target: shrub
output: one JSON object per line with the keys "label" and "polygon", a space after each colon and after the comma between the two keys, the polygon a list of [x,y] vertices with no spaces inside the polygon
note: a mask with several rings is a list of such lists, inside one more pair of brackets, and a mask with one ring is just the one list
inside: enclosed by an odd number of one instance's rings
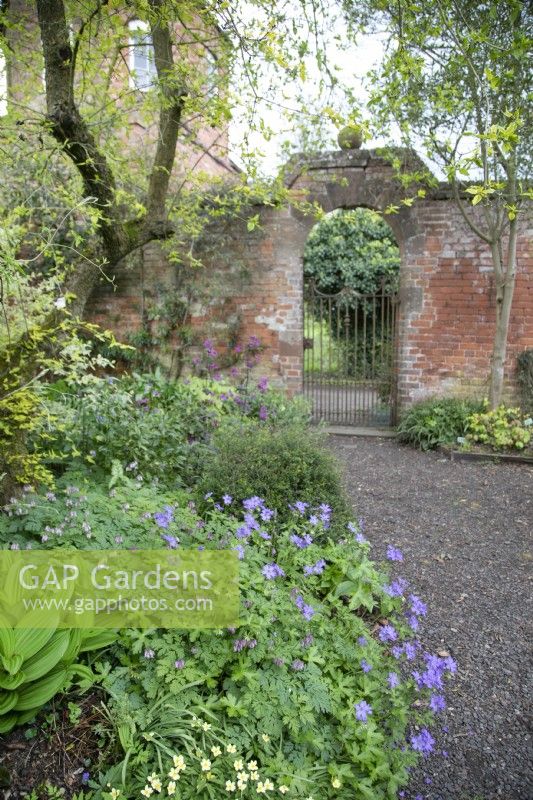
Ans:
{"label": "shrub", "polygon": [[510,408],[502,405],[495,409],[472,414],[467,421],[467,433],[466,438],[467,442],[480,443],[488,446],[495,450],[517,449],[522,450],[531,443],[533,422],[532,417],[525,417],[518,408]]}
{"label": "shrub", "polygon": [[120,665],[104,668],[104,684],[110,694],[111,737],[117,737],[124,754],[92,781],[96,800],[112,797],[112,787],[126,800],[178,787],[181,800],[217,798],[233,793],[250,798],[271,787],[289,797],[349,800],[356,790],[362,798],[393,797],[408,778],[408,768],[416,762],[418,751],[430,752],[433,741],[428,729],[433,712],[443,707],[441,691],[445,674],[456,669],[450,657],[424,654],[415,631],[427,609],[417,596],[403,597],[405,581],[390,582],[368,559],[369,545],[352,523],[341,541],[326,540],[331,512],[323,505],[317,516],[296,502],[286,524],[256,496],[244,502],[244,514],[227,494],[220,510],[214,508],[205,525],[182,535],[183,546],[236,547],[240,554],[241,625],[238,630],[122,631],[116,652]]}
{"label": "shrub", "polygon": [[339,470],[336,462],[323,446],[319,435],[297,425],[278,427],[244,420],[238,421],[230,420],[221,426],[214,436],[214,448],[206,460],[203,475],[197,491],[200,503],[205,494],[212,493],[214,500],[220,500],[225,493],[239,501],[258,493],[270,507],[277,509],[281,519],[286,520],[290,514],[288,503],[296,499],[316,507],[326,496],[340,524],[349,517],[349,510],[342,488]]}
{"label": "shrub", "polygon": [[466,433],[467,420],[472,414],[482,409],[482,401],[448,398],[432,398],[416,404],[409,408],[402,418],[398,427],[398,439],[424,451],[437,448],[442,445],[456,442],[458,438],[464,437]]}

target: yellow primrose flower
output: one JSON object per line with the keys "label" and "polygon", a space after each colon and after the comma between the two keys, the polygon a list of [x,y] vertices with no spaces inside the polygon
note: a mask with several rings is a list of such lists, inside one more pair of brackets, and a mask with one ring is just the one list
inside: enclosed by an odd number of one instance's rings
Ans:
{"label": "yellow primrose flower", "polygon": [[239,760],[235,760],[233,764],[235,770],[238,772],[243,770],[243,763],[242,759],[237,759]]}
{"label": "yellow primrose flower", "polygon": [[231,754],[237,753],[236,752],[237,749],[236,746],[230,743],[231,744],[226,745],[226,751]]}
{"label": "yellow primrose flower", "polygon": [[279,791],[284,795],[285,793],[289,791],[289,787],[288,787],[285,785],[280,785],[279,787]]}
{"label": "yellow primrose flower", "polygon": [[160,779],[156,776],[155,778],[151,778],[151,785],[154,790],[158,792],[160,792],[162,788],[162,783]]}
{"label": "yellow primrose flower", "polygon": [[167,792],[169,796],[176,793],[176,782],[172,781],[168,783]]}
{"label": "yellow primrose flower", "polygon": [[267,743],[270,741],[270,736],[266,734],[262,734],[262,736],[261,737],[264,742]]}
{"label": "yellow primrose flower", "polygon": [[211,761],[208,759],[202,759],[201,763],[201,767],[202,771],[207,772],[211,769]]}
{"label": "yellow primrose flower", "polygon": [[234,792],[235,790],[235,783],[229,780],[227,780],[225,785],[226,791],[230,792]]}
{"label": "yellow primrose flower", "polygon": [[181,755],[174,755],[173,758],[174,767],[179,770],[184,770],[186,765],[185,766],[185,761],[183,756]]}
{"label": "yellow primrose flower", "polygon": [[259,782],[257,785],[256,790],[258,794],[262,794],[267,792],[266,791],[265,786],[263,782]]}
{"label": "yellow primrose flower", "polygon": [[237,776],[238,780],[247,782],[246,781],[248,780],[248,773],[244,771],[240,771],[242,772],[238,772]]}
{"label": "yellow primrose flower", "polygon": [[251,760],[253,761],[248,762],[247,767],[250,771],[257,771],[258,767],[257,763],[255,760]]}
{"label": "yellow primrose flower", "polygon": [[115,788],[112,788],[111,791],[111,796],[112,800],[117,800],[121,792],[121,791]]}
{"label": "yellow primrose flower", "polygon": [[255,771],[255,770],[250,773],[250,777],[252,781],[256,781],[259,779],[259,775],[258,771]]}
{"label": "yellow primrose flower", "polygon": [[201,749],[197,748],[195,752],[195,755],[199,758],[203,755],[203,751]]}
{"label": "yellow primrose flower", "polygon": [[331,782],[333,788],[337,789],[341,787],[341,781],[338,779],[340,778],[334,777]]}
{"label": "yellow primrose flower", "polygon": [[237,786],[239,790],[244,791],[247,787],[247,782],[239,781],[238,780]]}
{"label": "yellow primrose flower", "polygon": [[172,767],[168,773],[168,777],[172,779],[173,781],[178,780],[179,780],[180,776],[180,771],[177,767]]}
{"label": "yellow primrose flower", "polygon": [[206,779],[210,781],[211,780],[213,780],[214,776],[212,772],[208,772],[206,776]]}
{"label": "yellow primrose flower", "polygon": [[211,724],[207,723],[208,722],[203,722],[202,727],[204,731],[207,731],[211,729]]}
{"label": "yellow primrose flower", "polygon": [[221,755],[222,751],[220,747],[218,746],[212,746],[211,748],[211,752],[214,757],[217,757]]}
{"label": "yellow primrose flower", "polygon": [[266,779],[264,783],[265,789],[267,791],[275,790],[273,789],[275,788],[273,783],[270,779]]}
{"label": "yellow primrose flower", "polygon": [[152,795],[154,790],[148,785],[146,785],[142,791],[141,789],[141,795],[142,795],[147,798],[148,798]]}

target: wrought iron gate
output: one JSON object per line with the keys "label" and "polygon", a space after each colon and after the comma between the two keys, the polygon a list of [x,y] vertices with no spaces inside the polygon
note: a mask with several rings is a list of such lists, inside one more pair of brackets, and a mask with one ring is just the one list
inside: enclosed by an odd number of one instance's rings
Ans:
{"label": "wrought iron gate", "polygon": [[362,295],[347,287],[336,294],[328,295],[319,291],[312,281],[305,285],[304,302],[304,394],[311,400],[314,421],[323,420],[331,424],[384,427],[396,424],[396,339],[398,296],[385,287],[370,295]]}

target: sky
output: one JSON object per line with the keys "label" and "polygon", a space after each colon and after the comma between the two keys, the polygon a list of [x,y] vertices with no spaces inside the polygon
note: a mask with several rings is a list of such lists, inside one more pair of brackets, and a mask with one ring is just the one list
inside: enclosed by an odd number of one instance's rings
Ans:
{"label": "sky", "polygon": [[[378,64],[384,52],[384,37],[379,35],[364,35],[357,46],[346,42],[345,26],[341,20],[337,20],[329,32],[327,54],[331,67],[334,67],[340,84],[350,88],[363,105],[367,96],[364,86],[364,78],[367,72]],[[296,148],[298,135],[288,133],[278,108],[264,101],[258,108],[258,113],[275,133],[269,141],[258,131],[250,131],[247,121],[238,117],[242,110],[237,107],[230,131],[231,158],[242,167],[239,152],[245,135],[254,149],[263,154],[260,160],[261,166],[266,175],[274,174],[279,166],[287,159],[282,150],[283,143],[292,139]],[[275,99],[284,105],[297,106],[297,93],[303,90],[310,108],[315,108],[326,101],[320,97],[319,86],[319,72],[315,59],[310,57],[306,60],[307,80],[303,82],[285,83],[278,93]],[[327,126],[329,137],[329,149],[336,149],[337,127],[332,123]],[[342,102],[339,94],[327,103],[337,110],[342,110]],[[364,147],[375,147],[385,144],[385,139],[366,142]],[[346,43],[346,50],[340,50],[335,40],[336,35]],[[264,88],[268,90],[268,77],[264,76]]]}

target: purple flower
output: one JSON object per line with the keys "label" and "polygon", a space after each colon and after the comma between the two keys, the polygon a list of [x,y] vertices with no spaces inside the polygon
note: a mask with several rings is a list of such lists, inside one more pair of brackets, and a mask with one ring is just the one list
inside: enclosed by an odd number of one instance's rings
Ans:
{"label": "purple flower", "polygon": [[433,738],[428,730],[424,728],[420,732],[420,733],[411,737],[411,745],[413,750],[425,753],[430,753],[433,749],[434,743],[435,743]]}
{"label": "purple flower", "polygon": [[354,705],[356,718],[357,720],[362,722],[366,722],[369,715],[372,714],[372,708],[364,699],[358,703]]}
{"label": "purple flower", "polygon": [[153,515],[153,517],[158,526],[167,529],[169,525],[173,520],[173,516],[174,512],[171,506],[166,505],[162,512],[158,512]]}
{"label": "purple flower", "polygon": [[144,650],[144,654],[143,654],[145,659],[150,659],[154,658],[155,654],[154,650],[148,648]]}
{"label": "purple flower", "polygon": [[301,642],[302,647],[307,648],[305,647],[309,647],[314,641],[314,638],[312,634],[307,634]]}
{"label": "purple flower", "polygon": [[261,571],[264,577],[269,580],[273,580],[278,577],[284,577],[285,573],[281,567],[275,563],[264,565]]}
{"label": "purple flower", "polygon": [[236,538],[241,539],[245,539],[247,538],[251,535],[251,531],[247,526],[243,525],[238,528],[235,534]]}
{"label": "purple flower", "polygon": [[178,546],[178,540],[176,537],[169,534],[161,534],[162,538],[167,542],[169,548],[172,549],[176,549]]}
{"label": "purple flower", "polygon": [[313,514],[309,516],[309,524],[316,526],[319,522],[319,518],[314,514]]}
{"label": "purple flower", "polygon": [[262,393],[266,391],[268,387],[268,379],[266,376],[262,376],[264,377],[261,377],[257,384],[257,389]]}
{"label": "purple flower", "polygon": [[372,665],[368,663],[365,659],[362,659],[360,663],[362,669],[364,673],[369,673],[372,669]]}
{"label": "purple flower", "polygon": [[308,576],[311,575],[320,575],[323,571],[326,566],[326,561],[323,559],[319,559],[315,564],[311,565],[304,565],[304,574]]}
{"label": "purple flower", "polygon": [[397,633],[395,629],[392,625],[388,624],[383,626],[379,632],[379,638],[381,642],[396,641],[397,637]]}
{"label": "purple flower", "polygon": [[411,610],[415,615],[420,616],[426,616],[427,612],[427,605],[417,596],[412,593],[409,597],[411,604]]}
{"label": "purple flower", "polygon": [[277,666],[281,667],[284,663],[284,659],[277,657],[273,659],[273,663]]}
{"label": "purple flower", "polygon": [[443,677],[445,672],[456,672],[456,666],[455,662],[450,656],[443,658],[425,653],[424,658],[426,662],[426,669],[419,677],[417,681],[419,687],[424,686],[428,688],[441,690],[443,687]]}
{"label": "purple flower", "polygon": [[269,414],[267,406],[261,405],[259,411],[259,419],[263,421],[267,421]]}
{"label": "purple flower", "polygon": [[326,529],[329,528],[330,523],[330,519],[332,511],[331,507],[324,503],[319,506],[319,513],[320,519]]}
{"label": "purple flower", "polygon": [[402,578],[397,578],[390,584],[383,587],[384,592],[393,597],[398,597],[402,596],[408,586],[408,582]]}
{"label": "purple flower", "polygon": [[416,646],[411,642],[405,642],[403,647],[407,660],[414,660],[416,656]]}
{"label": "purple flower", "polygon": [[222,498],[224,505],[226,506],[231,504],[233,499],[230,495],[226,494],[224,494]]}
{"label": "purple flower", "polygon": [[255,496],[244,500],[243,503],[243,507],[248,511],[252,511],[258,508],[262,508],[264,505],[264,501],[262,498]]}
{"label": "purple flower", "polygon": [[84,771],[82,774],[81,779],[82,784],[88,784],[88,783],[90,779],[90,774],[88,771]]}
{"label": "purple flower", "polygon": [[262,521],[267,522],[271,520],[274,515],[274,511],[266,507],[263,507],[260,512],[260,516]]}
{"label": "purple flower", "polygon": [[300,536],[296,534],[292,534],[290,537],[290,541],[296,546],[301,549],[305,549],[312,544],[312,537],[308,534],[304,534]]}
{"label": "purple flower", "polygon": [[409,627],[414,631],[418,631],[420,624],[418,619],[413,613],[412,615],[408,615],[407,619]]}
{"label": "purple flower", "polygon": [[289,505],[289,508],[303,516],[309,504],[302,501],[297,501],[293,506]]}
{"label": "purple flower", "polygon": [[357,641],[360,646],[365,646],[367,643],[367,639],[363,636],[359,636],[361,637],[358,637]]}
{"label": "purple flower", "polygon": [[174,662],[174,667],[179,670],[183,669],[185,666],[185,660],[183,659],[179,659]]}
{"label": "purple flower", "polygon": [[248,349],[251,350],[256,350],[260,348],[261,346],[261,342],[260,340],[257,336],[253,335],[249,338],[247,345]]}
{"label": "purple flower", "polygon": [[387,549],[387,559],[391,561],[395,561],[402,562],[403,560],[403,555],[401,551],[390,544]]}
{"label": "purple flower", "polygon": [[232,549],[235,550],[238,554],[238,556],[239,560],[243,560],[245,555],[245,550],[243,545],[239,544],[238,544]]}
{"label": "purple flower", "polygon": [[250,531],[255,530],[259,530],[260,525],[255,518],[251,513],[247,512],[244,516],[244,521],[246,526]]}
{"label": "purple flower", "polygon": [[391,652],[394,658],[399,659],[403,653],[403,646],[399,645],[396,645],[391,648]]}
{"label": "purple flower", "polygon": [[387,681],[390,688],[392,689],[398,686],[400,682],[397,673],[393,672],[389,672],[388,675]]}
{"label": "purple flower", "polygon": [[430,698],[430,706],[431,710],[435,713],[445,710],[446,706],[445,698],[441,695],[437,694],[432,694]]}
{"label": "purple flower", "polygon": [[257,640],[253,639],[250,640],[246,639],[236,639],[233,643],[233,648],[234,652],[240,652],[244,649],[254,649],[257,644]]}
{"label": "purple flower", "polygon": [[314,608],[310,605],[306,604],[301,595],[297,595],[295,599],[295,603],[301,612],[303,617],[308,621],[314,616],[315,612]]}
{"label": "purple flower", "polygon": [[303,661],[299,659],[294,659],[291,665],[292,669],[296,671],[300,671],[304,670],[305,666],[304,662]]}

